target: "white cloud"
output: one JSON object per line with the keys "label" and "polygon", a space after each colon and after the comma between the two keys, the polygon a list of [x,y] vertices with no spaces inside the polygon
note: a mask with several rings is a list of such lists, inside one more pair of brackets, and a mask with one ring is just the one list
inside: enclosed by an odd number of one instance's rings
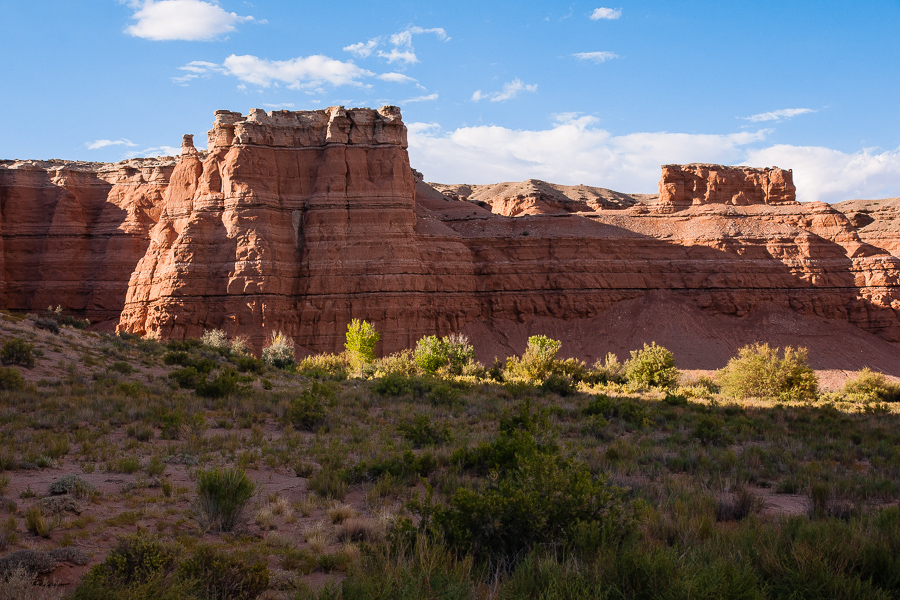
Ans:
{"label": "white cloud", "polygon": [[141,151],[136,151],[128,152],[125,156],[125,158],[147,157],[168,156],[181,156],[181,148],[171,146],[164,145],[160,146],[147,148]]}
{"label": "white cloud", "polygon": [[722,134],[694,134],[659,132],[640,132],[623,135],[615,135],[599,127],[597,118],[562,112],[550,128],[541,130],[515,130],[497,126],[464,127],[444,133],[437,123],[412,123],[408,125],[411,163],[430,181],[481,184],[537,178],[557,183],[594,185],[624,192],[651,193],[656,192],[662,164],[703,162],[728,165],[775,166],[793,170],[798,200],[832,202],[856,198],[867,199],[900,196],[900,148],[888,151],[868,149],[847,153],[830,148],[766,144],[770,129]]}
{"label": "white cloud", "polygon": [[808,108],[790,108],[788,109],[784,109],[752,115],[743,119],[753,122],[762,122],[771,121],[780,122],[781,120],[805,114],[818,112],[816,110]]}
{"label": "white cloud", "polygon": [[335,86],[350,85],[365,85],[359,80],[376,75],[356,65],[352,62],[344,62],[321,55],[315,55],[280,61],[267,60],[251,55],[230,55],[221,65],[197,60],[179,68],[188,74],[172,79],[177,82],[183,83],[195,78],[212,73],[226,74],[237,78],[244,84],[251,84],[266,88],[275,85],[285,84],[289,89],[315,89],[324,84]]}
{"label": "white cloud", "polygon": [[622,14],[622,10],[603,7],[595,9],[590,16],[590,20],[616,20],[620,18]]}
{"label": "white cloud", "polygon": [[543,130],[514,130],[497,126],[464,127],[444,134],[433,124],[410,124],[409,129],[410,153],[413,166],[424,173],[427,180],[451,183],[489,183],[537,178],[563,184],[590,184],[627,192],[655,192],[661,164],[699,162],[734,164],[743,161],[746,145],[764,140],[766,132],[743,132],[725,135],[700,135],[659,132],[630,134],[618,136],[598,127],[595,117],[560,114],[554,126]]}
{"label": "white cloud", "polygon": [[124,138],[116,140],[101,139],[85,143],[86,147],[90,150],[95,150],[112,146],[118,146],[135,147],[137,144],[127,139]]}
{"label": "white cloud", "polygon": [[268,103],[264,103],[263,106],[269,108],[273,110],[290,109],[295,107],[295,103],[286,102],[284,103],[274,103],[276,104]]}
{"label": "white cloud", "polygon": [[199,0],[146,0],[142,3],[132,2],[128,5],[137,10],[131,18],[136,22],[126,27],[125,32],[133,36],[156,41],[173,40],[198,41],[210,41],[235,30],[237,24],[255,19],[251,16],[240,16],[233,12],[227,12],[215,2]]}
{"label": "white cloud", "polygon": [[573,54],[573,56],[582,60],[587,60],[599,64],[619,57],[615,53],[608,51],[596,51],[594,52],[581,52]]}
{"label": "white cloud", "polygon": [[477,102],[486,98],[493,102],[501,102],[516,98],[521,91],[533,92],[537,92],[537,84],[526,84],[520,79],[516,78],[513,81],[505,83],[501,91],[489,93],[484,93],[480,90],[476,90],[473,94],[471,100]]}
{"label": "white cloud", "polygon": [[[378,50],[377,56],[386,59],[389,64],[400,61],[406,64],[415,64],[419,62],[412,44],[414,35],[427,34],[433,34],[442,41],[447,41],[451,39],[443,28],[424,28],[417,26],[413,26],[387,37],[387,43],[392,47],[388,50]],[[384,37],[376,37],[364,42],[360,42],[346,46],[342,49],[361,58],[368,58],[384,41]]]}
{"label": "white cloud", "polygon": [[829,148],[808,146],[776,145],[749,151],[746,156],[745,164],[756,165],[776,165],[792,169],[799,201],[812,201],[835,202],[851,199],[869,199],[900,195],[900,149],[879,152],[871,149],[865,149],[850,154]]}
{"label": "white cloud", "polygon": [[417,81],[413,78],[402,73],[390,72],[377,75],[376,77],[381,80],[396,83],[412,83]]}
{"label": "white cloud", "polygon": [[407,50],[402,50],[394,46],[389,52],[379,51],[378,56],[386,59],[388,63],[393,63],[399,60],[407,64],[414,64],[419,62],[417,57],[411,49]]}
{"label": "white cloud", "polygon": [[367,42],[360,42],[343,47],[343,50],[351,53],[360,58],[365,58],[371,55],[375,48],[379,45],[380,41],[378,38],[368,40]]}
{"label": "white cloud", "polygon": [[402,101],[401,105],[402,104],[414,103],[415,102],[432,101],[436,100],[440,97],[438,93],[431,93],[433,94],[419,96]]}

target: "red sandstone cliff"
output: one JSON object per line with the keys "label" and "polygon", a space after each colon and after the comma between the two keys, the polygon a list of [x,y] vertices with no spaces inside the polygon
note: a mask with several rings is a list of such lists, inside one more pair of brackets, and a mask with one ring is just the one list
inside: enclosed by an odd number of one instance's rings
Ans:
{"label": "red sandstone cliff", "polygon": [[[529,333],[550,333],[562,338],[569,353],[588,358],[603,354],[619,340],[682,340],[705,328],[725,354],[737,344],[782,334],[788,343],[817,328],[849,337],[868,331],[892,342],[900,341],[900,260],[895,255],[898,229],[887,213],[880,219],[864,206],[843,211],[827,204],[797,204],[789,171],[708,165],[664,166],[658,199],[581,186],[558,186],[539,181],[481,186],[429,186],[413,176],[406,151],[406,131],[396,107],[375,110],[334,107],[321,111],[217,112],[206,153],[198,152],[187,135],[179,162],[138,161],[108,166],[42,163],[0,163],[0,259],[3,307],[35,311],[56,303],[96,320],[118,319],[118,330],[166,337],[196,336],[209,328],[221,328],[231,335],[247,335],[258,347],[270,330],[285,330],[306,351],[339,351],[350,318],[370,319],[383,335],[382,352],[411,347],[421,335],[464,331],[480,341],[483,358],[520,349]],[[647,311],[678,316],[654,321]]]}

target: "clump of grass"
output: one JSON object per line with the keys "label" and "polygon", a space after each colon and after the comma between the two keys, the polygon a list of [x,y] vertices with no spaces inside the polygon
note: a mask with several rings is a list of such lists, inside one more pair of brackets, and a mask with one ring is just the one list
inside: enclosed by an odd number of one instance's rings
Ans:
{"label": "clump of grass", "polygon": [[224,468],[197,472],[197,510],[204,528],[223,531],[231,531],[242,522],[246,510],[256,491],[255,486],[242,469]]}
{"label": "clump of grass", "polygon": [[357,515],[356,510],[351,505],[343,503],[336,503],[330,507],[325,512],[334,524],[341,524],[346,520]]}
{"label": "clump of grass", "polygon": [[726,366],[716,373],[724,393],[739,399],[756,398],[783,401],[811,401],[816,399],[818,388],[818,380],[814,372],[807,362],[807,350],[803,348],[794,349],[790,347],[782,349],[758,343],[741,348],[737,357],[732,358]]}
{"label": "clump of grass", "polygon": [[39,505],[33,505],[26,510],[24,515],[26,530],[35,535],[46,538],[49,538],[59,523],[58,516],[45,514]]}

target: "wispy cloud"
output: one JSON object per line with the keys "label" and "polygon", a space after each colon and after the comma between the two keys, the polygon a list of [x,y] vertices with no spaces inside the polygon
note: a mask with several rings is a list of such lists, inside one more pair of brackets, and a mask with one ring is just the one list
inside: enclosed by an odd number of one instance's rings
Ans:
{"label": "wispy cloud", "polygon": [[480,90],[476,90],[472,95],[471,100],[477,102],[483,99],[488,99],[493,102],[503,102],[514,98],[518,96],[519,92],[525,91],[530,92],[536,92],[538,87],[537,84],[526,84],[520,79],[517,78],[512,81],[504,84],[502,90],[488,93],[484,93]]}
{"label": "wispy cloud", "polygon": [[597,51],[593,52],[581,52],[573,54],[573,56],[579,59],[593,62],[599,64],[619,57],[615,53],[608,51]]}
{"label": "wispy cloud", "polygon": [[125,28],[125,32],[133,36],[156,41],[182,40],[187,41],[210,41],[236,30],[236,26],[241,23],[255,20],[253,16],[240,16],[233,12],[227,12],[215,2],[200,0],[145,0],[141,2],[132,1],[128,3],[136,12],[131,16],[134,23]]}
{"label": "wispy cloud", "polygon": [[266,88],[272,86],[285,85],[290,89],[314,89],[326,84],[334,86],[353,85],[365,85],[360,81],[364,78],[375,76],[373,72],[364,69],[351,62],[344,62],[322,55],[315,55],[284,60],[269,60],[250,55],[231,55],[221,64],[202,61],[193,61],[180,68],[186,74],[172,79],[178,83],[185,83],[196,78],[214,73],[223,74],[235,77],[245,84],[251,84]]}
{"label": "wispy cloud", "polygon": [[261,106],[274,110],[289,109],[296,107],[294,103],[287,102],[283,103],[265,103]]}
{"label": "wispy cloud", "polygon": [[124,138],[116,140],[101,139],[85,143],[86,147],[90,150],[95,150],[113,146],[119,146],[134,147],[138,145],[127,139]]}
{"label": "wispy cloud", "polygon": [[342,49],[360,58],[366,58],[372,55],[382,44],[387,48],[383,50],[378,50],[376,55],[391,64],[399,61],[405,64],[415,64],[419,62],[413,46],[413,35],[432,34],[442,41],[451,41],[445,29],[439,27],[433,28],[424,28],[417,26],[413,26],[386,37],[382,36],[346,46]]}
{"label": "wispy cloud", "polygon": [[603,7],[594,9],[590,17],[591,20],[618,20],[622,15],[622,10]]}
{"label": "wispy cloud", "polygon": [[773,121],[778,122],[782,120],[805,114],[818,112],[816,110],[808,108],[790,108],[788,109],[784,109],[752,115],[748,117],[743,117],[743,119],[753,122],[762,122]]}
{"label": "wispy cloud", "polygon": [[413,83],[417,80],[405,74],[400,73],[392,72],[377,75],[376,77],[381,80],[390,82],[399,83]]}
{"label": "wispy cloud", "polygon": [[140,151],[136,151],[128,152],[125,156],[125,158],[147,157],[166,156],[179,156],[181,153],[181,148],[172,146],[162,145],[163,146],[150,147]]}
{"label": "wispy cloud", "polygon": [[407,104],[417,102],[433,101],[439,98],[439,93],[431,93],[433,94],[419,96],[402,101],[402,104]]}

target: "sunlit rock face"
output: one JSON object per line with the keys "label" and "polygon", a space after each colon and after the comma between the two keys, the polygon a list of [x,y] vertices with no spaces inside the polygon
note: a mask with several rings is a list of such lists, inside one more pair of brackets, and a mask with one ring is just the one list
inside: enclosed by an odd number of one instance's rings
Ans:
{"label": "sunlit rock face", "polygon": [[[8,161],[0,163],[0,303],[5,308],[32,312],[56,305],[118,331],[165,337],[198,336],[211,327],[245,337],[258,349],[276,329],[293,337],[301,352],[340,351],[351,318],[369,319],[382,334],[381,353],[412,347],[420,336],[461,331],[470,335],[483,361],[522,350],[527,334],[544,333],[563,340],[566,355],[600,357],[619,340],[713,338],[727,351],[748,337],[762,338],[779,327],[800,336],[821,324],[824,337],[839,324],[900,342],[896,209],[795,202],[790,170],[708,165],[663,165],[659,196],[628,194],[587,186],[563,186],[536,180],[485,186],[427,184],[409,166],[405,126],[396,106],[376,110],[333,107],[316,111],[217,111],[206,151],[195,148],[192,136],[185,136],[179,158],[132,160],[112,165],[63,162]],[[743,325],[746,335],[727,333]],[[680,317],[659,317],[673,309]]]}

